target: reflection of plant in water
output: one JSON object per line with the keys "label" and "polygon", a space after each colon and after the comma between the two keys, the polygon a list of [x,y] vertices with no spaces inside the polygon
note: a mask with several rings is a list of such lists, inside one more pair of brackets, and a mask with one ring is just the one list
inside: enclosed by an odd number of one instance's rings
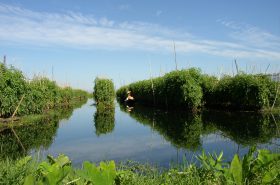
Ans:
{"label": "reflection of plant in water", "polygon": [[[12,130],[13,129],[6,129],[0,133],[0,142],[1,146],[0,151],[0,158],[10,157],[11,158],[16,158],[19,156],[24,155],[26,149],[26,151],[28,151],[32,149],[43,147],[47,148],[51,145],[54,136],[58,127],[58,122],[57,120],[53,120],[49,122],[45,122],[45,119],[43,119],[36,123],[37,124],[33,124],[26,126],[22,126],[13,128],[15,132],[20,140],[21,141],[18,141],[15,135]],[[21,145],[22,142],[23,148]]]}
{"label": "reflection of plant in water", "polygon": [[24,124],[20,125],[16,125],[12,127],[3,127],[0,132],[0,159],[7,158],[7,157],[12,158],[17,158],[24,155],[33,149],[38,149],[41,147],[48,148],[52,143],[57,130],[59,126],[59,121],[62,119],[68,119],[72,114],[75,107],[80,107],[84,101],[74,105],[68,109],[58,109],[48,113],[47,115],[29,116],[23,119]]}
{"label": "reflection of plant in water", "polygon": [[96,132],[96,135],[98,135],[110,133],[114,130],[115,122],[115,107],[113,106],[108,107],[104,106],[101,104],[100,104],[96,107],[97,109],[94,115],[94,120]]}
{"label": "reflection of plant in water", "polygon": [[[192,150],[196,150],[201,144],[200,137],[202,131],[203,125],[201,120],[201,116],[197,115],[189,114],[184,113],[186,112],[173,112],[167,113],[160,111],[155,110],[150,108],[137,106],[129,115],[141,123],[141,124],[148,125],[158,132],[167,140],[169,141],[178,148],[187,148]],[[124,111],[126,109],[123,107],[120,108]]]}
{"label": "reflection of plant in water", "polygon": [[[222,134],[239,144],[251,146],[261,143],[267,143],[273,138],[280,138],[280,120],[279,116],[269,114],[243,113],[233,113],[212,111],[210,112],[203,112],[202,117],[201,115],[187,114],[184,112],[170,112],[166,113],[162,111],[153,109],[146,107],[142,107],[138,105],[130,115],[132,117],[142,124],[149,125],[160,134],[164,136],[166,140],[170,141],[174,145],[179,148],[186,148],[194,150],[201,146],[200,135],[214,133],[218,130],[222,132]],[[121,110],[125,111],[125,107],[121,106]]]}
{"label": "reflection of plant in water", "polygon": [[236,113],[214,112],[204,112],[203,117],[203,121],[205,125],[212,125],[223,132],[223,134],[235,141],[236,143],[244,145],[254,145],[260,143],[265,143],[269,142],[272,138],[280,136],[279,134],[280,124],[279,117],[269,114],[244,113]]}

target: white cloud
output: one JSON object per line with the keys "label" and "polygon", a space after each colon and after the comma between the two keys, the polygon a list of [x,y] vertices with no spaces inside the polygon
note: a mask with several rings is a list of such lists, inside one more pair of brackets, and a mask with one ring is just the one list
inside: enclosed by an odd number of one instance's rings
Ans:
{"label": "white cloud", "polygon": [[155,51],[173,51],[173,40],[175,40],[177,52],[184,53],[203,53],[220,56],[244,58],[250,58],[255,57],[276,60],[280,60],[279,43],[279,37],[252,27],[243,29],[243,25],[240,25],[233,22],[228,22],[220,20],[224,25],[234,30],[231,35],[237,42],[225,42],[221,41],[200,39],[190,33],[178,30],[167,28],[159,25],[142,22],[117,22],[104,17],[99,19],[89,15],[84,15],[80,13],[69,12],[65,13],[55,13],[37,12],[14,6],[0,4],[0,41],[11,42],[21,44],[28,44],[46,46],[60,45],[58,46],[81,48],[90,49],[99,48],[112,50],[113,49],[135,49]]}
{"label": "white cloud", "polygon": [[272,34],[257,27],[249,24],[241,23],[234,22],[234,21],[219,20],[217,21],[221,23],[232,30],[229,35],[234,39],[237,41],[239,41],[244,45],[253,46],[256,48],[265,48],[275,50],[275,49],[279,51],[280,47],[280,37]]}

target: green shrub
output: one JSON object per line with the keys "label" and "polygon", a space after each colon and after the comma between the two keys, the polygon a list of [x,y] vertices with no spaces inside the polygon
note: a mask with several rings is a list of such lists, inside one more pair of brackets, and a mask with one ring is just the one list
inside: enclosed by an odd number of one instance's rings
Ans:
{"label": "green shrub", "polygon": [[239,74],[233,77],[226,76],[221,79],[215,86],[211,96],[207,98],[206,105],[209,107],[223,107],[232,109],[245,110],[259,110],[268,107],[272,104],[275,97],[276,92],[274,89],[277,83],[272,81],[267,77],[259,75]]}
{"label": "green shrub", "polygon": [[127,90],[130,90],[138,103],[162,107],[172,107],[195,109],[204,106],[208,108],[221,108],[243,110],[259,110],[269,108],[274,104],[275,108],[280,105],[280,86],[278,82],[273,82],[267,75],[256,75],[240,73],[234,77],[226,76],[219,80],[215,77],[201,74],[201,70],[194,68],[186,70],[174,71],[166,74],[162,77],[155,78],[148,80],[144,80],[132,83],[117,90],[117,95],[120,100],[125,99]]}
{"label": "green shrub", "polygon": [[122,87],[117,91],[117,95],[122,101],[126,96],[126,91],[129,90],[133,93],[132,94],[138,103],[151,105],[155,106],[166,107],[181,107],[191,109],[195,109],[199,108],[202,104],[203,93],[202,84],[203,76],[199,69],[192,68],[187,70],[174,71],[166,74],[162,77],[153,78],[148,80],[144,80],[130,84],[127,86]]}
{"label": "green shrub", "polygon": [[113,81],[109,79],[96,78],[94,82],[94,98],[97,104],[103,103],[101,104],[111,105],[114,103],[115,95],[115,91]]}
{"label": "green shrub", "polygon": [[16,108],[18,103],[23,95],[26,91],[27,85],[25,78],[22,73],[22,72],[18,70],[13,67],[8,68],[8,67],[1,63],[0,64],[0,117],[7,117],[11,116]]}
{"label": "green shrub", "polygon": [[0,64],[0,117],[9,117],[13,114],[21,99],[23,100],[20,105],[18,110],[16,114],[20,116],[24,115],[33,114],[39,114],[46,110],[59,106],[69,106],[72,100],[79,98],[79,100],[87,98],[88,94],[87,92],[80,90],[75,90],[69,87],[63,88],[59,87],[55,82],[43,77],[36,77],[30,81],[27,81],[20,70],[16,69],[13,67],[8,67],[1,63]]}

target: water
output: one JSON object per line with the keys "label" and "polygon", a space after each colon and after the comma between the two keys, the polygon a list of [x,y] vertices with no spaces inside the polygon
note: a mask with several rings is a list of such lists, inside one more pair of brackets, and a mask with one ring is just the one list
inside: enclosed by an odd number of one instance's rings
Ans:
{"label": "water", "polygon": [[83,161],[88,160],[94,162],[98,162],[102,160],[109,160],[122,161],[131,160],[138,161],[143,163],[147,162],[165,167],[181,162],[185,156],[189,161],[195,161],[194,154],[199,154],[204,150],[211,153],[223,151],[225,160],[230,160],[236,152],[242,156],[248,151],[249,147],[255,145],[259,148],[266,148],[279,153],[280,143],[280,117],[277,115],[263,115],[252,113],[244,113],[204,112],[197,115],[193,115],[178,111],[174,112],[168,112],[137,106],[130,112],[125,108],[116,103],[115,109],[103,111],[101,110],[96,110],[92,100],[90,100],[80,108],[65,110],[47,118],[42,119],[26,126],[22,126],[14,127],[14,131],[21,140],[17,140],[13,131],[9,128],[0,130],[0,158],[11,157],[15,158],[26,154],[37,155],[44,157],[49,154],[56,156],[61,153],[68,155],[75,166],[80,166]]}

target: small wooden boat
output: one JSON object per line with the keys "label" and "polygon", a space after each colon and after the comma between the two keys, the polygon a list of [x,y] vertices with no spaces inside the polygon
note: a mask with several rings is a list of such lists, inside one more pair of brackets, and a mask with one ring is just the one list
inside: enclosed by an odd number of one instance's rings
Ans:
{"label": "small wooden boat", "polygon": [[135,104],[135,100],[133,99],[126,99],[125,102],[126,105],[130,107],[133,107]]}

